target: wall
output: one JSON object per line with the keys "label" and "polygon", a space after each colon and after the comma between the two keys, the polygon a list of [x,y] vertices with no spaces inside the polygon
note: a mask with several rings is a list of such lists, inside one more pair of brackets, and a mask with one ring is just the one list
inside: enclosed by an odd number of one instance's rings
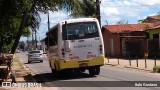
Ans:
{"label": "wall", "polygon": [[153,39],[153,34],[157,34],[160,33],[160,29],[156,29],[154,30],[148,30],[150,40],[151,39]]}
{"label": "wall", "polygon": [[114,53],[115,51],[114,56],[119,56],[117,57],[121,56],[121,51],[120,38],[120,34],[118,33],[114,34],[112,34],[112,37],[114,41],[113,44],[114,42]]}
{"label": "wall", "polygon": [[[103,30],[103,33],[102,33],[104,41],[104,45],[106,57],[108,56],[112,56],[117,57],[121,56],[121,52],[120,49],[121,51],[120,46],[120,39],[119,34],[114,34],[107,30]],[[112,41],[111,40],[113,40],[113,44]],[[112,44],[113,46],[111,46]],[[113,49],[111,48],[113,47]]]}
{"label": "wall", "polygon": [[102,32],[104,43],[105,52],[106,56],[111,56],[111,51],[110,40],[111,34],[108,30],[104,30],[103,34]]}

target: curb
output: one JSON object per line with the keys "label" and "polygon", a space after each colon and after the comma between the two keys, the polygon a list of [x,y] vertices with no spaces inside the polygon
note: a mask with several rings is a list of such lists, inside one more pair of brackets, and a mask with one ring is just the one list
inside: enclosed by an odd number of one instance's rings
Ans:
{"label": "curb", "polygon": [[19,58],[17,59],[22,63],[23,67],[26,71],[30,78],[35,82],[37,81],[33,78],[33,74],[34,75],[36,74],[27,66],[23,64],[23,63],[18,56],[14,56]]}
{"label": "curb", "polygon": [[130,68],[139,70],[148,71],[152,71],[152,70],[145,68],[141,68],[130,66],[123,66],[126,68]]}
{"label": "curb", "polygon": [[105,65],[116,66],[118,66],[118,64],[115,64],[105,63]]}
{"label": "curb", "polygon": [[[33,81],[34,82],[39,82],[43,83],[44,87],[45,85],[45,84],[42,79],[44,79],[44,78],[40,76],[36,77],[37,78],[38,78],[39,81],[36,81],[38,80],[34,78],[32,77],[36,75],[40,73],[37,73],[34,71],[28,66],[23,64],[23,67],[26,71],[30,77]],[[23,62],[19,59],[19,60],[21,63]],[[18,58],[19,58],[19,57],[18,56]],[[43,86],[42,85],[42,87],[43,87]]]}
{"label": "curb", "polygon": [[124,65],[126,66],[119,65],[117,64],[105,63],[105,65],[114,66],[120,66],[126,68],[130,68],[139,70],[148,71],[152,72],[152,70],[146,68],[142,68],[130,66]]}
{"label": "curb", "polygon": [[35,82],[37,81],[32,77],[36,74],[29,68],[29,67],[23,64],[23,67],[27,72],[31,79]]}

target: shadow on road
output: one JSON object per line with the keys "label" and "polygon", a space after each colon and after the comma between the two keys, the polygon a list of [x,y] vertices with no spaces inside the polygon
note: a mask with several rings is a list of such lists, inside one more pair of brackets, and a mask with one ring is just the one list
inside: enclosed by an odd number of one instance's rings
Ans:
{"label": "shadow on road", "polygon": [[57,77],[55,77],[51,74],[53,73],[49,73],[37,74],[34,76],[33,75],[34,80],[35,78],[37,82],[41,83],[48,82],[56,81],[71,80],[83,78],[92,78],[97,76],[92,76],[87,73],[83,73],[73,72],[68,72],[70,73],[65,73]]}
{"label": "shadow on road", "polygon": [[25,64],[32,64],[41,63],[43,62],[37,61],[29,63],[22,63]]}

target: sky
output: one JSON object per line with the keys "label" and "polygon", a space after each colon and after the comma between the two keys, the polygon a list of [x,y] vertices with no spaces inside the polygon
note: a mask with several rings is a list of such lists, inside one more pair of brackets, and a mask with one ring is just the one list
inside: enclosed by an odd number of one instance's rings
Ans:
{"label": "sky", "polygon": [[[126,22],[128,22],[128,24],[137,24],[139,19],[144,19],[148,16],[152,16],[158,14],[156,13],[160,12],[160,0],[99,0],[101,1],[100,6],[101,22],[102,26],[107,25],[113,25],[117,23],[118,21],[122,20]],[[52,27],[58,23],[59,21],[64,20],[72,19],[72,17],[69,17],[66,13],[62,11],[52,12],[50,10],[49,15],[50,23],[50,27]],[[42,14],[41,12],[40,17],[41,15],[41,21],[37,36],[38,40],[45,38],[45,34],[48,30],[48,24],[47,26],[48,19],[47,14]],[[21,41],[25,41],[26,39],[26,37],[22,37],[21,40]],[[31,37],[28,38],[31,39]]]}

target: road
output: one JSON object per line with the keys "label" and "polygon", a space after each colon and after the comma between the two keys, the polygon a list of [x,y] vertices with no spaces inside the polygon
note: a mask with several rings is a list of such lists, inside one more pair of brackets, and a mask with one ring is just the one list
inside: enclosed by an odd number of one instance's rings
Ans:
{"label": "road", "polygon": [[[39,80],[44,83],[45,86],[50,87],[57,87],[58,90],[81,90],[85,88],[85,89],[92,90],[129,90],[127,89],[134,90],[160,90],[160,88],[158,87],[129,87],[129,85],[135,85],[135,83],[139,85],[145,83],[147,83],[145,82],[141,83],[143,82],[138,83],[138,81],[158,81],[156,82],[147,82],[148,83],[153,83],[158,85],[159,87],[160,85],[160,74],[152,73],[144,71],[137,70],[124,68],[122,67],[116,67],[105,65],[101,67],[101,71],[100,75],[96,76],[90,76],[87,71],[84,73],[78,74],[80,73],[69,73],[60,77],[61,78],[54,79],[51,73],[51,70],[50,70],[48,61],[46,56],[44,55],[43,59],[44,59],[43,63],[34,63],[28,64],[27,61],[27,56],[25,52],[22,52],[17,54],[20,59],[21,59],[23,63],[33,70],[36,74],[34,77],[35,78],[41,79]],[[134,82],[120,82],[122,81],[136,81]],[[111,87],[106,87],[108,86],[113,86]],[[128,88],[127,86],[128,84]],[[117,87],[118,86],[120,87]],[[122,87],[123,86],[125,87]]]}

